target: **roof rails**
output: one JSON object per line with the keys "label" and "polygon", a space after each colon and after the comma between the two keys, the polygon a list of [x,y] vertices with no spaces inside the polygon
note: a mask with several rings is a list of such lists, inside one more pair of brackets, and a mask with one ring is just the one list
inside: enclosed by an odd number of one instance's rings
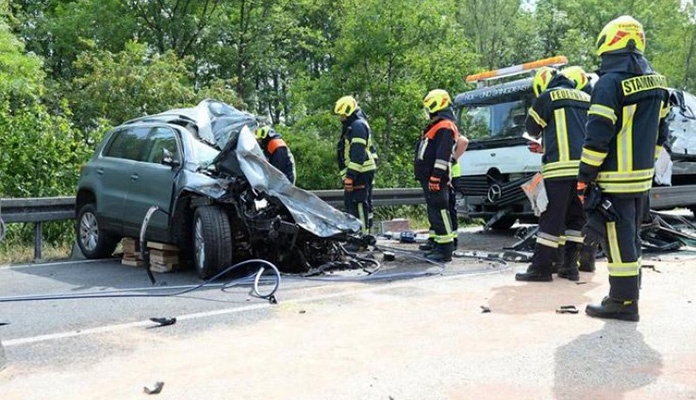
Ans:
{"label": "roof rails", "polygon": [[467,83],[477,82],[477,87],[481,87],[485,86],[485,82],[494,79],[498,79],[527,73],[544,66],[559,66],[567,64],[569,60],[564,56],[557,56],[548,58],[494,70],[487,71],[475,74],[469,75],[465,79]]}

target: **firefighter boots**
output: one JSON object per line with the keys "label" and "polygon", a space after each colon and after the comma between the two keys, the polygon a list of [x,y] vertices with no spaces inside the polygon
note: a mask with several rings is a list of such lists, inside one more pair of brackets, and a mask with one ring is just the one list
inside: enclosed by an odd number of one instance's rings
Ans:
{"label": "firefighter boots", "polygon": [[439,262],[447,262],[452,261],[452,255],[454,246],[452,242],[448,243],[436,244],[435,250],[425,256],[429,260]]}
{"label": "firefighter boots", "polygon": [[637,300],[621,300],[613,299],[608,296],[606,296],[599,305],[588,305],[586,308],[586,314],[593,317],[611,319],[616,319],[626,321],[631,321],[635,322],[639,321],[638,302]]}
{"label": "firefighter boots", "polygon": [[552,262],[551,267],[551,272],[553,273],[557,273],[559,269],[563,265],[565,256],[565,246],[560,244],[556,251],[556,257],[555,261]]}
{"label": "firefighter boots", "polygon": [[518,273],[514,276],[517,281],[539,282],[548,282],[552,281],[551,267],[556,257],[557,250],[558,249],[537,244],[535,250],[531,263],[525,273]]}
{"label": "firefighter boots", "polygon": [[595,272],[595,263],[597,247],[596,245],[584,245],[580,251],[579,266],[579,271],[588,272]]}
{"label": "firefighter boots", "polygon": [[434,238],[428,238],[427,242],[424,243],[419,246],[419,250],[427,252],[431,252],[435,249],[436,245]]}
{"label": "firefighter boots", "polygon": [[579,281],[579,276],[578,267],[580,251],[580,247],[578,243],[572,242],[568,242],[565,246],[563,260],[558,270],[558,277],[570,280],[571,281]]}

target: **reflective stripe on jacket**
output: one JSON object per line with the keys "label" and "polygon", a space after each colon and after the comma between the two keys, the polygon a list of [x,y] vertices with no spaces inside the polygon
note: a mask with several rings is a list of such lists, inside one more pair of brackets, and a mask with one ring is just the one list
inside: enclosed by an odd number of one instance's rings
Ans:
{"label": "reflective stripe on jacket", "polygon": [[536,137],[543,135],[542,143],[544,150],[542,158],[542,174],[545,179],[553,179],[577,177],[584,138],[590,97],[587,93],[572,88],[572,83],[563,78],[553,79],[552,84],[557,81],[559,86],[549,88],[538,97],[530,109],[525,123],[527,131],[531,136]]}

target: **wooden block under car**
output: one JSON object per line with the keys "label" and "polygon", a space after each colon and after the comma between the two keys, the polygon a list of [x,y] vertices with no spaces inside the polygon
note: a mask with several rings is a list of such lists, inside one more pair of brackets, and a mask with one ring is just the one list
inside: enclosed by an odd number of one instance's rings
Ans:
{"label": "wooden block under car", "polygon": [[153,242],[148,242],[147,244],[149,251],[150,270],[157,273],[165,273],[177,270],[179,266],[179,260],[178,247],[168,244]]}
{"label": "wooden block under car", "polygon": [[179,248],[178,247],[174,245],[156,242],[147,242],[146,246],[151,249],[161,250],[165,251],[178,252]]}
{"label": "wooden block under car", "polygon": [[172,272],[178,270],[180,264],[176,263],[163,264],[157,263],[152,263],[152,261],[150,265],[150,269],[152,272],[159,273],[163,273]]}
{"label": "wooden block under car", "polygon": [[135,238],[126,237],[122,239],[121,243],[124,253],[128,252],[129,253],[134,253],[139,252],[140,248],[139,247],[139,240]]}

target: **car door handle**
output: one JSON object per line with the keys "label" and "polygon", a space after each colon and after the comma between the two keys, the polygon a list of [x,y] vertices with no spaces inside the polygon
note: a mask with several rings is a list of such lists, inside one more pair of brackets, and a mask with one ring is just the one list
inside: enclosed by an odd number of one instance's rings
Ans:
{"label": "car door handle", "polygon": [[102,175],[104,174],[104,170],[101,168],[100,168],[96,170],[96,173],[101,176]]}
{"label": "car door handle", "polygon": [[131,175],[131,180],[133,181],[137,181],[139,179],[139,175],[136,173],[135,173]]}

